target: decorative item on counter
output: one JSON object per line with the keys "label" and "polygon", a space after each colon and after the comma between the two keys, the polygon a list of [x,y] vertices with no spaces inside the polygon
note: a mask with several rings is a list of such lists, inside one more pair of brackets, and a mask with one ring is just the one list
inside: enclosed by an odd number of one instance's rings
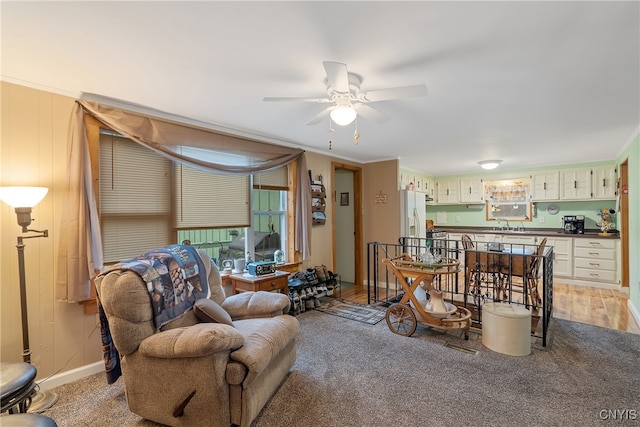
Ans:
{"label": "decorative item on counter", "polygon": [[610,236],[609,230],[615,230],[615,224],[612,220],[614,215],[616,210],[608,208],[601,208],[596,214],[601,218],[596,221],[596,225],[600,227],[601,232],[598,234],[601,236]]}

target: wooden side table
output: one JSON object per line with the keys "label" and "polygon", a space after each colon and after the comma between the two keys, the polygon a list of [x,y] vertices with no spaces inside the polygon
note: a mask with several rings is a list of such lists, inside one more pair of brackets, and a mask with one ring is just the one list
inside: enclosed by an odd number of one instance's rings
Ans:
{"label": "wooden side table", "polygon": [[229,277],[232,287],[232,294],[235,294],[248,291],[278,291],[288,296],[288,282],[289,272],[277,271],[275,273],[261,276],[254,276],[247,273],[241,274],[231,274]]}

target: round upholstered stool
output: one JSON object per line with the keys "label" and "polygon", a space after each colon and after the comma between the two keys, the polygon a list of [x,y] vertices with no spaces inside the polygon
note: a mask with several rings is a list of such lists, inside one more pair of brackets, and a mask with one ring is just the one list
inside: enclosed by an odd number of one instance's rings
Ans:
{"label": "round upholstered stool", "polygon": [[36,384],[35,380],[37,372],[36,368],[32,365],[28,363],[0,363],[0,389],[1,413],[8,411],[12,413],[19,412],[26,413],[31,401],[31,396]]}
{"label": "round upholstered stool", "polygon": [[487,303],[482,306],[482,342],[484,346],[496,352],[514,356],[522,356],[529,355],[531,351],[531,313],[524,307],[512,304],[502,303]]}
{"label": "round upholstered stool", "polygon": [[4,427],[58,427],[54,420],[47,416],[36,414],[11,414],[0,417],[0,424]]}

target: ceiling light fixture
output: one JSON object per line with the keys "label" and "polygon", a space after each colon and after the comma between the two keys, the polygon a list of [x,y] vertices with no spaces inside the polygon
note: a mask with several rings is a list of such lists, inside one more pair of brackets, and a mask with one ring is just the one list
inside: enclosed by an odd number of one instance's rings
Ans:
{"label": "ceiling light fixture", "polygon": [[345,126],[353,122],[356,118],[357,114],[354,108],[350,105],[339,105],[331,111],[330,116],[333,121],[337,124],[341,126]]}
{"label": "ceiling light fixture", "polygon": [[477,163],[484,169],[490,170],[493,169],[497,168],[502,161],[503,160],[484,160],[486,161],[481,161]]}

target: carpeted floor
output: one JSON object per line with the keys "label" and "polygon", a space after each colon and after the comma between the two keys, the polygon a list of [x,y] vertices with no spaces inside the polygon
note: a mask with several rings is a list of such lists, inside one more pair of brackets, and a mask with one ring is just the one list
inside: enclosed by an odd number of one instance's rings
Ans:
{"label": "carpeted floor", "polygon": [[[625,411],[629,417],[636,413],[636,421],[627,420],[628,425],[635,425],[640,418],[640,336],[557,319],[551,320],[549,345],[544,347],[534,340],[531,356],[513,357],[493,352],[482,346],[479,336],[473,333],[469,342],[451,333],[446,334],[420,326],[412,337],[394,335],[383,321],[373,326],[313,310],[300,314],[301,330],[297,340],[298,357],[291,373],[254,422],[253,427],[316,426],[520,426],[584,426],[617,425],[620,421],[611,419],[613,411]],[[62,426],[156,426],[127,411],[121,380],[108,387],[102,373],[58,388],[61,400],[47,413]],[[476,355],[446,347],[447,342],[477,350]]]}

